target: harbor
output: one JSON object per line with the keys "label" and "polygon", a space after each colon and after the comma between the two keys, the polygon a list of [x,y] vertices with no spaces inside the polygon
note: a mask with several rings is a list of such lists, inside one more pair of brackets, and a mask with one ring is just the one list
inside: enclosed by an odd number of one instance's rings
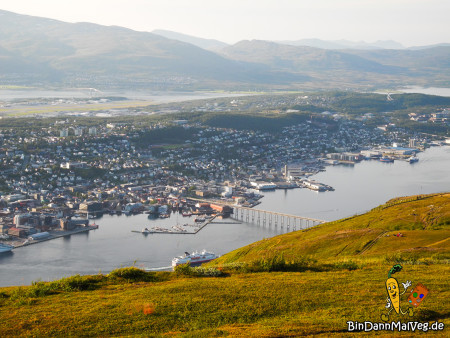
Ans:
{"label": "harbor", "polygon": [[[129,216],[142,213],[147,214],[150,220],[157,218],[170,218],[172,213],[177,215],[177,224],[166,227],[155,226],[151,227],[146,226],[140,230],[131,230],[132,232],[146,235],[153,234],[196,234],[213,221],[218,216],[229,216],[235,210],[237,215],[234,217],[239,221],[244,221],[241,215],[239,220],[239,208],[254,208],[260,204],[263,196],[260,192],[269,193],[275,190],[282,190],[286,191],[295,188],[306,188],[317,192],[334,191],[335,189],[330,185],[322,183],[317,180],[321,173],[325,171],[324,167],[319,168],[291,166],[285,165],[282,173],[285,181],[266,182],[262,181],[250,181],[250,185],[255,188],[242,191],[232,198],[210,199],[204,199],[189,197],[183,199],[173,198],[157,200],[168,204],[155,204],[147,205],[140,203],[129,203],[125,205],[112,201],[106,209],[104,203],[94,202],[80,204],[79,209],[58,220],[52,219],[53,228],[45,231],[42,215],[20,214],[13,221],[20,225],[24,219],[29,229],[30,233],[27,238],[18,233],[7,241],[14,247],[18,247],[50,240],[76,233],[92,230],[93,228],[88,225],[88,220],[93,218],[98,219],[106,213],[110,215],[124,215]],[[398,147],[395,143],[392,147],[368,150],[357,153],[349,153],[329,154],[327,160],[321,161],[330,165],[367,162],[367,160],[392,163],[396,160],[406,161],[412,164],[419,161],[419,157],[416,156],[418,149]],[[258,223],[273,223],[270,208],[265,211],[263,220],[258,219]],[[195,216],[193,224],[183,222],[179,223],[178,218],[180,214],[184,217]],[[41,230],[34,234],[30,232],[34,227],[29,224],[42,224]],[[287,218],[289,228],[290,218],[294,221],[294,229],[297,229],[296,216],[292,215]],[[253,221],[255,217],[250,217],[248,212],[245,222]],[[323,221],[319,220],[311,224],[317,224]],[[297,221],[301,229],[301,220]],[[267,212],[269,219],[265,219]],[[277,224],[276,217],[273,222]],[[281,225],[285,222],[282,218]],[[305,169],[313,172],[305,172]],[[251,178],[259,178],[255,176]],[[310,176],[314,176],[313,180]]]}
{"label": "harbor", "polygon": [[[269,225],[269,222],[257,224],[246,222],[246,216],[238,223],[230,219],[215,219],[194,236],[153,234],[146,235],[130,232],[134,230],[139,232],[145,228],[158,227],[171,229],[173,225],[187,223],[192,224],[196,215],[183,217],[180,212],[171,212],[170,217],[150,219],[146,213],[127,216],[123,213],[111,215],[107,213],[94,220],[100,227],[95,231],[90,231],[73,236],[66,236],[43,242],[38,245],[24,246],[7,254],[0,255],[0,285],[27,285],[36,280],[52,280],[77,274],[96,274],[100,271],[105,274],[119,267],[134,265],[146,269],[156,269],[170,266],[171,259],[186,251],[191,252],[204,249],[221,255],[254,242],[288,232],[293,231],[293,227]],[[413,165],[405,161],[397,161],[387,164],[374,160],[361,162],[354,166],[329,166],[326,171],[318,173],[310,178],[333,186],[336,190],[323,193],[316,193],[307,189],[278,189],[263,192],[264,196],[254,210],[258,209],[331,221],[365,212],[395,197],[444,191],[450,191],[450,147],[433,147],[418,154],[419,162]]]}
{"label": "harbor", "polygon": [[[149,229],[145,228],[140,231],[132,230],[133,233],[140,233],[144,235],[153,234],[189,234],[194,235],[201,231],[204,227],[213,222],[217,215],[215,215],[205,218],[200,222],[196,222],[196,224],[190,224],[186,223],[181,226],[180,225],[176,225],[169,228],[155,226]],[[192,232],[188,230],[187,227],[193,228]]]}

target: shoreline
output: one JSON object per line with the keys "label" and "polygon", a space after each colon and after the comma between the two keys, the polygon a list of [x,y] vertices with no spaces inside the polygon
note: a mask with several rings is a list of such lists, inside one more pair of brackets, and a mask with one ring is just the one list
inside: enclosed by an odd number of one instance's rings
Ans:
{"label": "shoreline", "polygon": [[12,241],[11,244],[14,248],[13,250],[17,248],[21,248],[22,247],[40,243],[54,239],[73,235],[74,234],[86,232],[98,229],[98,225],[94,225],[96,226],[88,226],[66,231],[64,230],[60,230],[62,231],[57,230],[49,231],[49,236],[45,238],[37,240],[32,240],[24,239],[23,241],[17,240]]}
{"label": "shoreline", "polygon": [[[14,248],[19,248],[21,247],[39,243],[54,239],[72,235],[73,234],[81,233],[97,229],[99,225],[89,225],[91,226],[79,227],[76,229],[67,231],[61,230],[57,230],[49,231],[49,236],[45,238],[37,240],[20,239],[16,239],[6,244],[11,244]],[[305,182],[313,183],[319,187],[317,188],[296,182],[295,186],[284,187],[279,185],[279,181],[276,187],[270,190],[274,191],[275,190],[306,189],[316,192],[335,191],[332,187],[310,179],[312,178],[321,172],[327,171],[327,167],[332,167],[347,164],[340,162],[333,165],[325,165],[323,169],[319,169],[310,173]],[[216,217],[211,218],[213,219],[209,219],[192,232],[173,231],[169,229],[163,231],[157,230],[153,230],[143,235],[154,234],[188,234],[195,235],[207,225],[213,222]],[[259,198],[247,207],[252,208],[262,203],[261,199],[265,199],[262,193],[267,190],[253,189],[259,193]],[[206,199],[201,200],[210,203],[224,203],[223,201],[219,201]],[[394,160],[405,161],[406,156],[395,156]],[[377,159],[370,159],[366,158],[363,161],[372,161]],[[352,165],[357,164],[362,161],[351,163]],[[131,231],[137,233],[143,233],[140,231]],[[321,189],[322,185],[326,188]],[[426,149],[422,150],[426,152]]]}

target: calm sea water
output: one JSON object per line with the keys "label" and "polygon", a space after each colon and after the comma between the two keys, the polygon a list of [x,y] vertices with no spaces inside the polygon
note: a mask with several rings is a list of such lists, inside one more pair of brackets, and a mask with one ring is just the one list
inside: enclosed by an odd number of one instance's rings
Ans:
{"label": "calm sea water", "polygon": [[405,161],[396,161],[392,163],[383,163],[374,160],[364,161],[354,165],[340,165],[327,168],[326,172],[321,172],[313,177],[316,181],[332,186],[336,191],[322,192],[316,192],[306,189],[277,190],[272,192],[265,192],[261,203],[256,208],[298,215],[330,221],[338,219],[367,211],[381,204],[394,197],[450,191],[450,146],[428,148],[425,152],[418,153],[419,162],[411,164]]}
{"label": "calm sea water", "polygon": [[443,88],[435,87],[426,87],[426,88],[418,86],[409,86],[411,87],[407,87],[399,89],[398,90],[405,93],[419,93],[423,94],[432,95],[444,96],[449,97],[450,95],[450,88],[441,87]]}
{"label": "calm sea water", "polygon": [[[187,251],[206,249],[219,254],[223,254],[253,242],[280,234],[287,230],[279,227],[250,224],[209,224],[196,235],[177,234],[151,234],[146,236],[131,231],[139,231],[143,228],[157,226],[169,227],[177,224],[194,223],[174,213],[170,219],[148,220],[147,215],[125,216],[112,216],[106,215],[95,222],[99,225],[99,229],[16,249],[12,253],[0,255],[0,286],[19,285],[28,285],[35,280],[52,280],[76,274],[94,274],[99,272],[106,273],[118,267],[134,265],[144,268],[168,268],[173,257]],[[326,172],[322,172],[315,176],[316,180],[334,187],[336,191],[319,193],[304,189],[279,190],[264,193],[265,197],[257,208],[328,220],[333,220],[369,210],[393,197],[417,194],[450,191],[450,146],[431,148],[418,155],[420,162],[413,164],[401,161],[391,163],[382,163],[375,161],[364,161],[354,166],[342,166],[328,167]]]}

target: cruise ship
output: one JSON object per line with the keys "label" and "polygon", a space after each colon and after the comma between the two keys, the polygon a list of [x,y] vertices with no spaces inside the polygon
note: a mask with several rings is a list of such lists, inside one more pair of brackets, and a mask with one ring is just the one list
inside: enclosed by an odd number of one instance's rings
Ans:
{"label": "cruise ship", "polygon": [[11,250],[15,248],[12,246],[0,243],[0,254],[3,253],[13,251]]}
{"label": "cruise ship", "polygon": [[190,263],[191,266],[198,265],[208,262],[218,257],[218,256],[213,253],[204,250],[200,252],[194,252],[191,254],[187,252],[183,255],[173,258],[172,263],[172,267],[183,264]]}

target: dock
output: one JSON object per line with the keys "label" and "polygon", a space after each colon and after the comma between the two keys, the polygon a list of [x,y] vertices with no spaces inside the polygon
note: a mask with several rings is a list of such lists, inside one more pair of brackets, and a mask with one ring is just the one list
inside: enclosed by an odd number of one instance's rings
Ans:
{"label": "dock", "polygon": [[213,216],[209,219],[207,219],[203,222],[197,226],[198,225],[187,225],[196,228],[198,228],[191,232],[187,231],[175,231],[171,229],[165,228],[157,228],[159,229],[152,228],[148,230],[151,232],[145,233],[141,231],[132,230],[133,233],[140,233],[145,235],[154,234],[189,234],[194,235],[198,233],[200,231],[207,225],[211,223],[218,223],[216,222],[211,222],[218,216]]}
{"label": "dock", "polygon": [[45,238],[37,240],[31,240],[26,239],[22,242],[21,243],[13,244],[14,248],[18,248],[47,241],[80,233],[89,232],[87,231],[98,229],[98,225],[90,225],[92,226],[78,227],[77,229],[71,230],[57,230],[49,231],[49,236]]}

